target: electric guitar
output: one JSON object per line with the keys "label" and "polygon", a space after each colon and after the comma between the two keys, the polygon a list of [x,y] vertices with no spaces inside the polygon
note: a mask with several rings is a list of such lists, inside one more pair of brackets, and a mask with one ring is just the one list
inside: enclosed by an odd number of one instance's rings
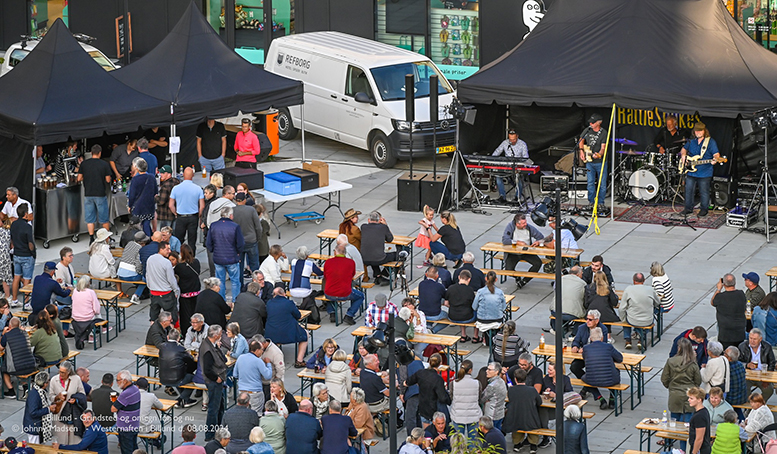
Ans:
{"label": "electric guitar", "polygon": [[593,161],[593,154],[594,154],[589,145],[584,144],[583,146],[583,150],[585,158],[584,161],[585,163],[589,163]]}
{"label": "electric guitar", "polygon": [[728,158],[724,157],[715,158],[704,160],[701,159],[701,155],[690,157],[686,157],[685,161],[681,161],[678,169],[681,174],[692,173],[696,172],[698,165],[709,164],[726,163]]}

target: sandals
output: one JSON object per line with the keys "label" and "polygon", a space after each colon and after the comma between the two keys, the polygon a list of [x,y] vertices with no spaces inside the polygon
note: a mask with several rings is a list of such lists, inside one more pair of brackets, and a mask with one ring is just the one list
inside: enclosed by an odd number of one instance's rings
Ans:
{"label": "sandals", "polygon": [[472,343],[475,344],[481,343],[483,340],[483,338],[479,337],[474,337],[476,338],[472,338]]}
{"label": "sandals", "polygon": [[459,343],[460,342],[466,342],[472,339],[468,336],[463,336],[465,337],[460,337]]}
{"label": "sandals", "polygon": [[299,369],[300,368],[304,368],[306,367],[306,363],[303,361],[295,361],[294,366],[294,367]]}

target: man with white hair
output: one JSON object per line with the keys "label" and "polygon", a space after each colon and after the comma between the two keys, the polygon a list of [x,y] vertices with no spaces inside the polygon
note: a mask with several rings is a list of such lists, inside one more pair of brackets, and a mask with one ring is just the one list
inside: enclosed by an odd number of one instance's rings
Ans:
{"label": "man with white hair", "polygon": [[[601,313],[596,308],[588,311],[585,324],[579,325],[574,339],[572,345],[572,352],[575,353],[582,351],[583,347],[590,342],[590,330],[597,327],[601,329],[604,342],[608,342],[608,330],[606,326],[600,322]],[[585,364],[583,360],[573,360],[569,370],[581,379],[584,374]]]}
{"label": "man with white hair", "polygon": [[484,273],[478,268],[474,266],[475,256],[472,252],[466,251],[462,256],[463,265],[454,272],[452,279],[453,282],[458,282],[458,277],[462,270],[470,271],[471,277],[468,285],[476,292],[481,288],[485,287],[486,283]]}
{"label": "man with white hair", "polygon": [[244,245],[240,255],[240,267],[241,273],[245,268],[246,261],[251,272],[260,268],[258,242],[262,237],[263,231],[260,218],[253,206],[246,205],[247,199],[245,193],[236,193],[234,199],[237,205],[233,208],[233,221],[239,225],[244,236]]}
{"label": "man with white hair", "polygon": [[228,206],[221,209],[221,218],[217,221],[212,223],[209,229],[206,241],[207,250],[212,253],[216,270],[216,276],[221,282],[219,294],[226,299],[226,278],[227,272],[232,283],[231,294],[231,301],[239,294],[242,286],[242,273],[239,268],[240,254],[245,243],[242,230],[238,224],[233,221],[233,208]]}
{"label": "man with white hair", "polygon": [[357,248],[353,245],[349,243],[347,235],[343,234],[339,234],[336,240],[336,245],[344,244],[346,251],[346,257],[351,259],[355,262],[356,266],[356,272],[364,272],[364,265],[361,254]]}
{"label": "man with white hair", "polygon": [[281,245],[275,244],[269,248],[269,254],[262,263],[259,269],[262,271],[265,280],[273,285],[277,284],[282,281],[281,274],[283,270],[290,270],[290,265],[288,259]]}
{"label": "man with white hair", "polygon": [[[621,299],[620,310],[621,319],[625,322],[635,327],[638,336],[637,341],[637,349],[642,349],[642,340],[645,336],[645,328],[653,323],[654,308],[655,309],[660,307],[660,300],[655,290],[650,286],[644,285],[645,279],[644,273],[637,273],[633,274],[633,285],[629,286],[625,289]],[[632,349],[632,326],[627,326],[623,328],[623,333],[626,349]]]}
{"label": "man with white hair", "polygon": [[[760,371],[774,371],[776,364],[775,356],[771,345],[764,340],[762,331],[758,328],[753,328],[750,332],[747,340],[740,343],[738,347],[740,353],[739,360],[744,365],[747,370]],[[756,382],[747,380],[748,388],[757,387],[760,389],[765,401],[768,401],[774,392],[774,384],[767,382]]]}
{"label": "man with white hair", "polygon": [[206,421],[205,441],[213,440],[216,427],[221,424],[225,409],[225,403],[223,397],[223,384],[226,380],[227,360],[221,349],[221,343],[222,327],[218,325],[211,325],[208,330],[208,338],[203,342],[199,352],[199,359],[208,393],[208,405]]}
{"label": "man with white hair", "polygon": [[389,390],[382,378],[376,373],[380,371],[378,356],[370,354],[364,358],[365,367],[364,371],[360,374],[360,386],[365,393],[365,401],[373,414],[381,412],[389,408]]}
{"label": "man with white hair", "polygon": [[117,416],[116,427],[118,434],[120,450],[122,454],[132,454],[137,448],[137,438],[139,429],[140,417],[140,405],[141,397],[139,389],[133,384],[132,377],[129,371],[123,370],[116,375],[116,380],[118,385],[122,390],[117,399],[113,404],[111,409]]}
{"label": "man with white hair", "polygon": [[[344,245],[337,245],[335,248],[335,256],[327,260],[324,267],[324,293],[329,300],[338,302],[350,300],[351,304],[346,314],[343,318],[343,322],[350,325],[354,325],[356,313],[361,307],[364,300],[364,294],[360,291],[352,287],[354,278],[356,274],[355,266],[355,262],[345,256],[346,249]],[[336,317],[334,303],[327,303],[326,309],[330,316],[330,322],[336,322]]]}

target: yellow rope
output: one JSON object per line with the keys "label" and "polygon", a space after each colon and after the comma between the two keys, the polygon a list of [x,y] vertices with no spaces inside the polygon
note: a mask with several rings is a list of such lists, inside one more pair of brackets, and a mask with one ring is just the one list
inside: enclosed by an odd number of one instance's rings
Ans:
{"label": "yellow rope", "polygon": [[[599,192],[601,185],[603,172],[600,172],[600,177],[597,186],[594,204],[590,221],[589,219],[588,229],[593,223],[595,232],[599,236],[600,230],[598,223],[598,212]],[[615,114],[616,105],[613,103],[611,115],[611,120],[608,129],[607,140],[606,138],[604,154],[602,158],[602,169],[605,169],[606,164],[607,152],[609,147],[610,137],[612,130]]]}

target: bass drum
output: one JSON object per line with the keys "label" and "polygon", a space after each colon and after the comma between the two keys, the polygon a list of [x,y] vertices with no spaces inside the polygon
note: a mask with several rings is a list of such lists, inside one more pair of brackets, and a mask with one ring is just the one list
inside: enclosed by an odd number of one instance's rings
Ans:
{"label": "bass drum", "polygon": [[662,187],[666,182],[666,176],[662,170],[654,166],[645,166],[631,174],[628,185],[630,194],[636,199],[646,201],[652,200],[658,198]]}

